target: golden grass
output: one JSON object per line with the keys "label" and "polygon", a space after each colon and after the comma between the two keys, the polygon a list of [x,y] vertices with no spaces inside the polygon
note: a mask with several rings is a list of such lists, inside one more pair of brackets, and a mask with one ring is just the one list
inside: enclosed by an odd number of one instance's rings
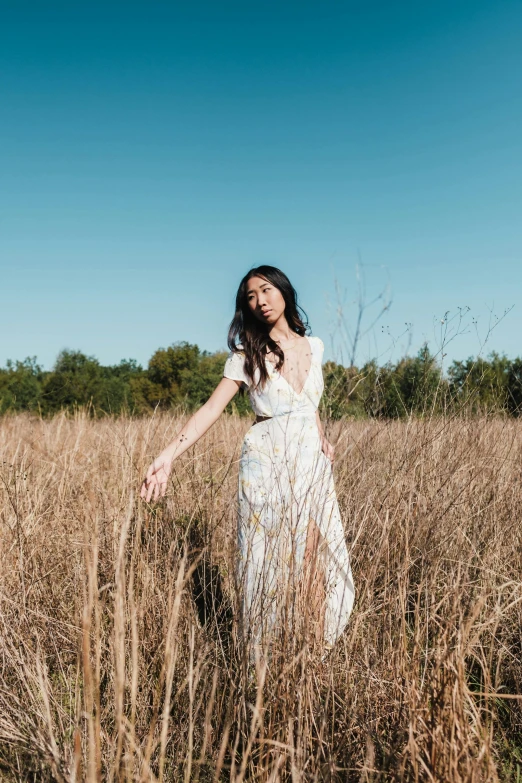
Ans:
{"label": "golden grass", "polygon": [[328,425],[328,436],[337,444],[335,470],[338,497],[346,527],[357,594],[348,629],[326,662],[292,639],[267,666],[259,660],[255,681],[246,674],[236,636],[232,580],[235,546],[235,504],[239,447],[250,420],[224,416],[175,466],[166,500],[148,507],[137,496],[147,464],[180,428],[180,417],[164,414],[143,421],[121,418],[94,421],[81,414],[44,421],[23,414],[0,420],[1,467],[0,472],[0,767],[2,780],[171,781],[489,781],[522,779],[522,700],[522,566],[522,423],[507,419],[466,419],[395,422],[346,422]]}

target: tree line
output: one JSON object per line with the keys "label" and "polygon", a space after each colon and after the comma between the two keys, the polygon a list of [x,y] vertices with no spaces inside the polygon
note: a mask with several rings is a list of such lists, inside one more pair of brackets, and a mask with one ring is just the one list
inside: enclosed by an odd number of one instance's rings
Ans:
{"label": "tree line", "polygon": [[[133,359],[125,359],[114,365],[104,366],[95,357],[73,350],[61,350],[51,371],[44,371],[33,356],[21,361],[7,361],[5,368],[0,368],[0,414],[30,411],[46,418],[64,410],[71,411],[86,407],[92,417],[118,414],[147,415],[157,408],[193,411],[205,402],[221,379],[227,351],[210,353],[184,340],[155,351],[145,369]],[[454,361],[445,372],[436,358],[425,344],[416,355],[381,365],[372,360],[359,367],[347,367],[329,360],[323,366],[325,389],[321,402],[321,411],[336,420],[345,417],[400,418],[412,415],[427,415],[463,411],[475,413],[494,412],[518,416],[522,408],[522,358],[510,359],[494,352],[486,358],[469,358],[464,361]],[[247,395],[239,393],[227,407],[227,411],[246,415],[252,414]]]}

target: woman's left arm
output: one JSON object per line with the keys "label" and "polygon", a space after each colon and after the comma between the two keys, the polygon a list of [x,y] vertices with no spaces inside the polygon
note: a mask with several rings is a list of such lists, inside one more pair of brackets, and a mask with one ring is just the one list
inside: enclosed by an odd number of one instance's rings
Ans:
{"label": "woman's left arm", "polygon": [[334,458],[334,448],[325,437],[324,432],[320,418],[318,409],[316,412],[316,417],[317,425],[321,440],[321,444],[323,453],[333,462]]}

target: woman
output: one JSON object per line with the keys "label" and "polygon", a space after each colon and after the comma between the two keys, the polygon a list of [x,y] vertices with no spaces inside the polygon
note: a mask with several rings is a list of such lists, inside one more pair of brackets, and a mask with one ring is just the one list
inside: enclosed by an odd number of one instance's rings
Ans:
{"label": "woman", "polygon": [[321,363],[324,347],[320,337],[306,336],[306,328],[299,314],[296,293],[287,276],[275,267],[264,265],[251,269],[240,283],[236,298],[236,310],[228,335],[229,352],[222,379],[209,399],[189,420],[170,445],[150,464],[140,494],[148,502],[164,495],[173,460],[195,443],[212,426],[238,390],[247,390],[257,419],[243,438],[239,468],[238,503],[239,582],[244,634],[253,642],[264,647],[276,636],[304,632],[309,641],[331,648],[343,630],[353,607],[354,590],[348,554],[334,486],[332,467],[334,448],[325,438],[317,409],[324,387]]}

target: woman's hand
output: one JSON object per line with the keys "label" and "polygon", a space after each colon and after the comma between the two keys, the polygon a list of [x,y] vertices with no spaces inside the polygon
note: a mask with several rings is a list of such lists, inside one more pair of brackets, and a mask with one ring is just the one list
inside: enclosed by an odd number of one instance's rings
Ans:
{"label": "woman's hand", "polygon": [[333,463],[334,459],[334,446],[325,438],[327,437],[321,436],[321,442],[322,450],[328,459]]}
{"label": "woman's hand", "polygon": [[153,500],[157,500],[159,496],[164,497],[168,480],[171,470],[172,464],[171,460],[160,455],[149,467],[141,488],[140,496],[149,503],[153,494],[154,494]]}

